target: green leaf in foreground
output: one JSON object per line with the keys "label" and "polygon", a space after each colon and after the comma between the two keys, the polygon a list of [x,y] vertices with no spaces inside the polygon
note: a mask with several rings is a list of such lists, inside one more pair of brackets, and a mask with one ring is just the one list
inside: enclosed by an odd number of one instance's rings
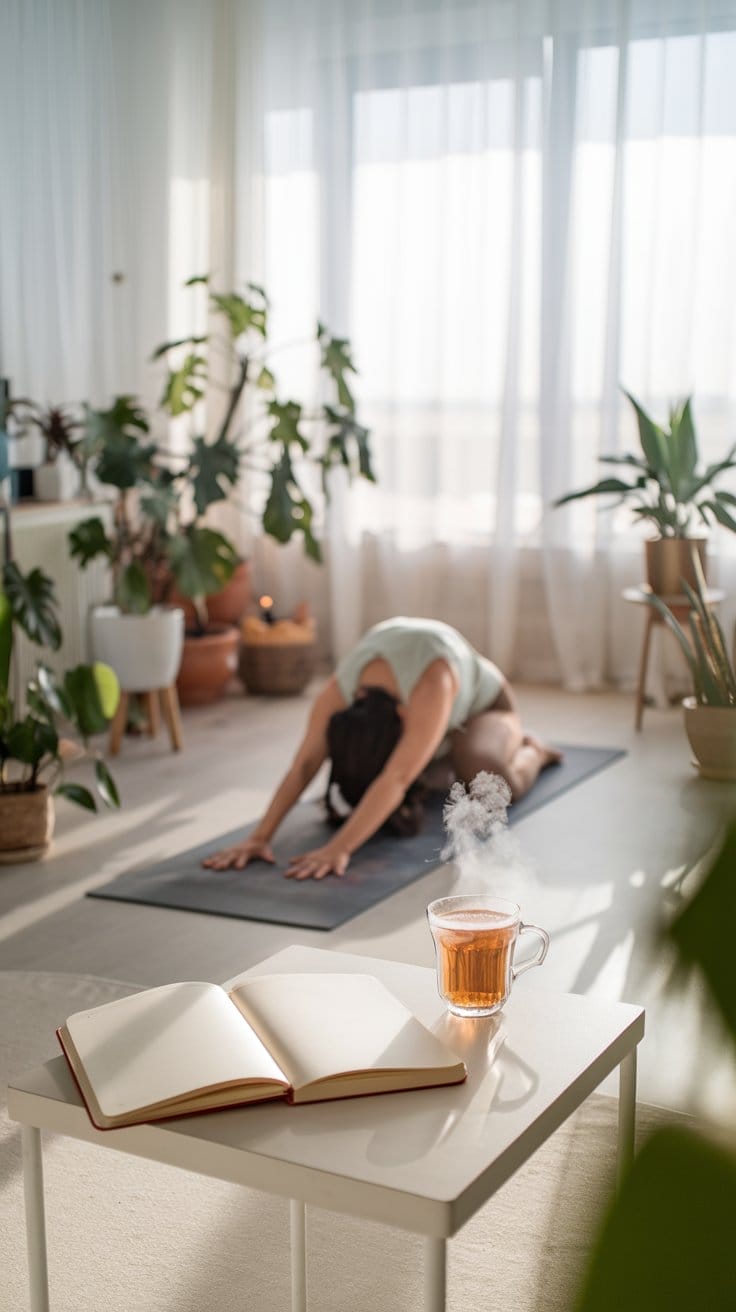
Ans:
{"label": "green leaf in foreground", "polygon": [[85,809],[95,812],[97,808],[95,800],[91,792],[85,787],[76,783],[62,783],[55,790],[56,795],[64,797]]}
{"label": "green leaf in foreground", "polygon": [[61,631],[57,616],[57,602],[53,580],[37,567],[24,576],[14,561],[7,561],[3,568],[2,584],[14,618],[32,642],[57,651],[61,643]]}
{"label": "green leaf in foreground", "polygon": [[689,964],[697,966],[706,980],[712,996],[732,1036],[736,1041],[736,974],[733,963],[733,927],[736,922],[736,818],[728,828],[700,888],[671,926],[669,932],[676,945],[681,958]]}
{"label": "green leaf in foreground", "polygon": [[97,785],[97,790],[104,803],[109,807],[117,808],[121,805],[118,791],[114,781],[104,761],[99,757],[95,763],[95,770]]}
{"label": "green leaf in foreground", "polygon": [[574,1312],[697,1312],[728,1312],[736,1307],[736,1261],[734,1257],[734,1217],[736,1213],[736,1161],[731,1154],[701,1136],[678,1126],[658,1130],[640,1151],[607,1217]]}

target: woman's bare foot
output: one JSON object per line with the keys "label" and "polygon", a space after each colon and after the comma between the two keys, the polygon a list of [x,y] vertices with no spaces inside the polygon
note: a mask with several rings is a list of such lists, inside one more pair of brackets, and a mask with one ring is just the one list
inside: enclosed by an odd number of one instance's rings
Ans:
{"label": "woman's bare foot", "polygon": [[563,753],[557,749],[550,746],[544,743],[535,735],[531,733],[525,733],[522,742],[523,746],[531,747],[538,753],[541,759],[541,768],[543,769],[550,765],[559,764],[563,759]]}

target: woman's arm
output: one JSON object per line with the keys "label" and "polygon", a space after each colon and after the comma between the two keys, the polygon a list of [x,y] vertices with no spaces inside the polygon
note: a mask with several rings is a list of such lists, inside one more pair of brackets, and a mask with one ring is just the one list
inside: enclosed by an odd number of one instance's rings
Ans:
{"label": "woman's arm", "polygon": [[346,703],[334,676],[318,696],[313,705],[305,733],[291,765],[279,784],[266,811],[253,832],[241,842],[212,854],[202,862],[203,866],[213,869],[244,868],[250,860],[262,859],[273,863],[274,857],[269,844],[279,825],[315,776],[327,755],[326,731],[329,720],[335,712],[344,708]]}
{"label": "woman's arm", "polygon": [[318,849],[292,858],[287,874],[296,878],[321,878],[329,873],[344,874],[352,853],[373,835],[400,804],[407,790],[429,762],[445,736],[458,686],[458,677],[446,661],[438,659],[429,666],[415,687],[403,712],[404,725],[400,739],[380,774],[376,777],[351,815],[330,842]]}

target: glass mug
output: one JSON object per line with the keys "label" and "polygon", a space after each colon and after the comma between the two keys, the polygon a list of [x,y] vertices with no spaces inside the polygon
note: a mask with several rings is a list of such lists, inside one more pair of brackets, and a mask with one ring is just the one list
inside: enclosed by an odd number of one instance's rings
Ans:
{"label": "glass mug", "polygon": [[[549,936],[542,928],[521,922],[519,905],[490,894],[447,896],[434,901],[427,906],[427,915],[435,946],[438,990],[451,1012],[459,1016],[474,1017],[488,1016],[500,1010],[508,999],[512,983],[521,973],[544,962],[549,946]],[[515,943],[520,935],[529,932],[538,935],[541,941],[537,956],[515,968],[513,961]]]}

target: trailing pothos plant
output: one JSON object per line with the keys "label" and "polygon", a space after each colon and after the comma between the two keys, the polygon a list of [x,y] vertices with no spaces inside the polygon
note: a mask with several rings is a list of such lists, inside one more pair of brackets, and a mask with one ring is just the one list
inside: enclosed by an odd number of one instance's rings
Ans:
{"label": "trailing pothos plant", "polygon": [[96,795],[109,807],[119,807],[119,793],[103,758],[88,742],[93,735],[104,732],[117,707],[120,689],[114,672],[102,663],[81,664],[59,676],[40,660],[26,689],[22,707],[11,696],[11,670],[16,630],[21,630],[33,645],[53,652],[59,649],[62,638],[53,581],[37,567],[24,574],[12,557],[8,508],[0,506],[5,519],[5,559],[0,576],[0,796],[33,791],[42,785],[87,809],[97,810],[95,793],[81,783],[64,780],[65,763],[86,758],[93,760]]}
{"label": "trailing pothos plant", "polygon": [[219,292],[211,289],[208,275],[189,278],[186,287],[206,286],[213,331],[162,343],[153,354],[153,360],[164,359],[168,368],[161,403],[171,417],[195,413],[210,379],[214,352],[220,349],[228,377],[225,407],[213,441],[208,445],[202,436],[193,438],[198,477],[192,489],[198,511],[229,492],[242,468],[264,477],[266,490],[261,513],[263,531],[283,544],[301,534],[306,554],[318,563],[323,558],[315,528],[316,508],[309,470],[317,472],[322,497],[329,499],[329,471],[337,465],[353,475],[374,481],[368,430],[358,421],[350,376],[356,373],[349,340],[333,336],[321,321],[317,323],[313,344],[331,399],[311,408],[281,394],[272,365],[272,356],[278,348],[269,339],[270,302],[263,288],[250,281],[243,292]]}
{"label": "trailing pothos plant", "polygon": [[599,457],[602,464],[621,467],[629,471],[631,478],[609,476],[587,488],[566,494],[555,502],[556,506],[592,496],[613,496],[614,504],[627,503],[635,519],[651,522],[662,538],[688,538],[697,526],[717,524],[736,532],[736,494],[713,486],[723,475],[736,469],[736,443],[732,446],[722,459],[703,467],[701,463],[690,398],[670,409],[668,427],[656,424],[633,396],[624,391],[636,413],[641,451],[637,453],[614,454]]}

